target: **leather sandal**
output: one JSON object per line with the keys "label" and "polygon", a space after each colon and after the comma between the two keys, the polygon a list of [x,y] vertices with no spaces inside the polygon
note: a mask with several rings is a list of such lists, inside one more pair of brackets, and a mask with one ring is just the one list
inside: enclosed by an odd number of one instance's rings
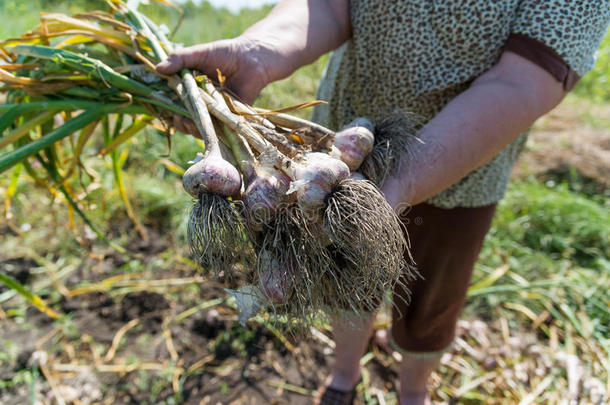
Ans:
{"label": "leather sandal", "polygon": [[318,391],[316,397],[314,401],[314,405],[352,405],[356,396],[356,388],[359,382],[358,382],[351,391],[345,391],[334,388],[327,386],[322,386]]}

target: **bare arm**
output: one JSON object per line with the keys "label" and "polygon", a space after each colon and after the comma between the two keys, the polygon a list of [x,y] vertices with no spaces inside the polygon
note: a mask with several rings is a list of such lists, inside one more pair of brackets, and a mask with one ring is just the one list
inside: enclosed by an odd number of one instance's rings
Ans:
{"label": "bare arm", "polygon": [[313,62],[322,55],[338,47],[350,38],[351,32],[349,17],[349,0],[283,0],[272,10],[266,18],[247,29],[241,37],[257,43],[263,50],[273,50],[263,62],[271,82],[288,76],[300,67]]}
{"label": "bare arm", "polygon": [[184,68],[195,68],[215,78],[217,68],[227,77],[227,85],[247,102],[252,103],[262,88],[271,82],[286,77],[299,67],[312,62],[325,53],[336,48],[349,39],[351,32],[349,17],[349,0],[282,0],[265,18],[249,28],[237,38],[196,45],[178,50],[169,56],[168,60],[159,64],[157,68],[160,73],[172,74]]}
{"label": "bare arm", "polygon": [[526,59],[505,51],[497,65],[474,81],[470,88],[451,101],[442,111],[423,128],[419,135],[424,142],[419,148],[417,160],[402,162],[399,173],[387,180],[382,188],[391,206],[399,210],[408,204],[412,205],[422,202],[458,181],[470,172],[488,162],[501,150],[531,126],[534,121],[557,105],[565,95],[562,84],[544,70]]}

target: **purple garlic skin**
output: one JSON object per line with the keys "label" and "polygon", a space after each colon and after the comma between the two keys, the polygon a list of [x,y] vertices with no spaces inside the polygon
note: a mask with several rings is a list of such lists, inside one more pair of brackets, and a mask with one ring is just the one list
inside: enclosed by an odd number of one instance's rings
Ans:
{"label": "purple garlic skin", "polygon": [[184,189],[194,197],[198,197],[201,193],[206,192],[225,197],[231,197],[239,195],[241,188],[241,175],[237,169],[219,155],[209,154],[203,156],[199,153],[193,164],[185,173],[182,179]]}
{"label": "purple garlic skin", "polygon": [[277,303],[284,303],[288,296],[291,282],[291,275],[288,266],[283,266],[274,258],[272,256],[270,252],[263,250],[260,254],[261,273],[259,281],[261,290],[266,297]]}
{"label": "purple garlic skin", "polygon": [[271,221],[275,213],[287,199],[286,193],[289,189],[290,179],[284,174],[274,169],[259,169],[256,175],[248,185],[242,197],[242,200],[245,206],[245,210],[249,217],[249,221],[254,228],[258,229],[259,225],[263,225]]}
{"label": "purple garlic skin", "polygon": [[296,187],[298,204],[302,211],[313,220],[319,219],[325,206],[325,199],[340,182],[346,179],[350,176],[350,171],[347,165],[340,160],[323,153],[308,153],[305,162],[297,167],[295,171],[294,176],[297,181],[294,183],[299,183]]}
{"label": "purple garlic skin", "polygon": [[310,220],[315,221],[320,220],[326,197],[331,191],[321,185],[311,182],[309,182],[302,185],[297,192],[297,198],[299,207],[306,215]]}
{"label": "purple garlic skin", "polygon": [[336,133],[333,146],[330,155],[343,161],[352,171],[357,170],[368,155],[372,152],[374,144],[373,124],[365,118],[358,118],[347,127]]}

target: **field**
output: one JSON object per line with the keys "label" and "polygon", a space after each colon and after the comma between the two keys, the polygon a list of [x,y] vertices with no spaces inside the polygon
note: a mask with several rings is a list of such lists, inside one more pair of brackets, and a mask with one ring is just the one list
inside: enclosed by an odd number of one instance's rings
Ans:
{"label": "field", "polygon": [[[44,300],[59,318],[46,316],[13,290],[0,285],[0,404],[263,404],[306,404],[329,371],[333,345],[329,326],[322,321],[305,336],[295,336],[265,315],[259,315],[245,327],[238,325],[235,306],[219,285],[204,278],[190,259],[185,244],[185,219],[192,202],[183,190],[173,165],[184,167],[197,147],[191,136],[176,134],[170,148],[163,133],[148,128],[121,151],[128,197],[144,229],[138,232],[113,184],[112,162],[96,155],[102,145],[91,144],[85,151],[88,169],[97,179],[77,201],[94,224],[118,250],[100,240],[59,195],[53,195],[22,173],[16,180],[10,171],[0,175],[0,196],[3,201],[0,222],[0,273],[13,277]],[[433,400],[440,403],[491,404],[569,403],[597,404],[610,403],[610,146],[610,33],[602,45],[598,64],[558,108],[537,122],[488,236],[475,272],[454,348],[443,357],[441,368],[433,376]],[[236,36],[269,9],[245,10],[238,14],[188,3],[185,7],[187,16],[176,38],[186,44]],[[361,361],[364,366],[363,380],[358,389],[358,401],[369,404],[396,403],[396,374],[400,356],[380,340],[373,340]],[[0,0],[0,39],[15,36],[36,25],[38,10],[74,13],[93,2],[29,1]],[[273,108],[312,100],[327,56],[265,89],[257,104]],[[148,14],[171,25],[176,17],[150,5]],[[389,322],[383,310],[375,326],[382,332]]]}

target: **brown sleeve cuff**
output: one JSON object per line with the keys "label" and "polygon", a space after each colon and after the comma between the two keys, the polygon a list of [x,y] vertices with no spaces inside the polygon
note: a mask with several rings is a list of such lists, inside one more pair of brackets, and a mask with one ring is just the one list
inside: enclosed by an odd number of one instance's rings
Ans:
{"label": "brown sleeve cuff", "polygon": [[508,38],[505,46],[505,50],[520,55],[544,69],[562,83],[565,90],[570,91],[580,78],[576,72],[569,66],[557,52],[542,42],[538,40],[522,34],[511,33]]}

